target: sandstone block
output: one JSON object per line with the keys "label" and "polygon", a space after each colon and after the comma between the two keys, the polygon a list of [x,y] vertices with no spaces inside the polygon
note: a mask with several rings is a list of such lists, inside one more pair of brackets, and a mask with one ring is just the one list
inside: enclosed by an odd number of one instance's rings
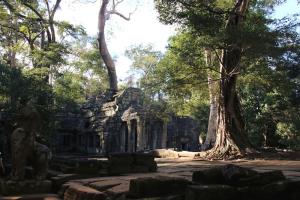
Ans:
{"label": "sandstone block", "polygon": [[215,168],[205,169],[207,170],[197,171],[193,172],[192,179],[195,183],[196,182],[203,184],[223,184],[225,181],[222,172],[222,168],[220,167],[213,167]]}
{"label": "sandstone block", "polygon": [[179,156],[178,152],[172,150],[166,149],[155,149],[157,150],[153,150],[153,152],[152,152],[154,156],[154,157],[161,158],[179,158]]}
{"label": "sandstone block", "polygon": [[92,188],[88,187],[78,184],[73,184],[69,186],[69,188],[65,191],[64,196],[64,200],[104,200],[106,199],[106,195],[103,193]]}
{"label": "sandstone block", "polygon": [[227,185],[194,185],[192,186],[188,186],[186,193],[185,199],[188,200],[230,200],[237,199],[238,196],[236,195],[238,194],[235,188],[232,187]]}
{"label": "sandstone block", "polygon": [[134,179],[130,181],[129,193],[129,197],[130,196],[137,198],[154,197],[155,197],[172,195],[185,193],[184,192],[185,190],[188,185],[191,184],[188,180],[181,178],[171,177],[159,176],[154,178],[152,177]]}

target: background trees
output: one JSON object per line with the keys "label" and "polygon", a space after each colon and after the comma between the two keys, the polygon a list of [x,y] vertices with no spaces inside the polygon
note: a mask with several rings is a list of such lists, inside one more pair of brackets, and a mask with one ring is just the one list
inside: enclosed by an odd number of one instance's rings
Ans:
{"label": "background trees", "polygon": [[43,116],[43,129],[50,132],[53,127],[53,121],[56,112],[75,110],[79,108],[81,103],[91,96],[99,93],[107,88],[107,79],[106,72],[94,39],[89,38],[86,34],[82,26],[75,26],[68,22],[56,20],[55,15],[59,9],[60,0],[52,1],[24,1],[4,0],[0,2],[0,13],[1,17],[0,24],[1,39],[0,48],[1,77],[0,82],[1,88],[0,108],[2,112],[12,115],[29,100],[33,101]]}

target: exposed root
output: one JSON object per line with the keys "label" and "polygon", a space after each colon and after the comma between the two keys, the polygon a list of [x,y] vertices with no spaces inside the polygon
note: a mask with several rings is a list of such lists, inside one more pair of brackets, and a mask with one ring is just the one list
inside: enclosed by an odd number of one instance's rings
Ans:
{"label": "exposed root", "polygon": [[209,160],[227,160],[238,159],[242,158],[246,156],[247,152],[239,149],[239,148],[234,145],[226,145],[225,147],[217,146],[216,146],[209,150],[200,154],[198,158]]}

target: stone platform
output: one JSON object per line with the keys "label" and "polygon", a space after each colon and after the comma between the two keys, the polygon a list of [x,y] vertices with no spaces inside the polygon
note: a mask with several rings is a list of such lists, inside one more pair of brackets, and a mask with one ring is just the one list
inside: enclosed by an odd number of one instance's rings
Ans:
{"label": "stone platform", "polygon": [[[133,173],[104,177],[88,176],[80,174],[61,174],[52,180],[56,185],[59,197],[66,200],[102,199],[119,200],[182,200],[198,200],[202,194],[201,199],[211,200],[215,199],[222,200],[226,200],[225,196],[235,198],[237,193],[240,195],[238,199],[245,200],[255,199],[270,200],[269,196],[275,199],[284,199],[293,200],[300,199],[300,194],[295,188],[300,188],[300,161],[286,160],[262,160],[262,159],[226,161],[207,161],[191,159],[189,156],[182,158],[159,158],[155,160],[158,166],[157,172],[147,173]],[[219,179],[221,167],[229,164],[233,164],[237,166],[245,167],[251,170],[255,170],[254,178],[245,181],[241,179],[237,182],[224,182],[224,179]],[[57,200],[57,196],[44,196],[30,197],[26,196],[6,197],[1,197],[0,193],[0,199],[6,200],[10,199],[31,200]],[[259,181],[263,185],[264,193],[258,188],[253,187]],[[251,195],[259,192],[260,196],[256,196],[252,198]],[[217,170],[211,172],[210,169],[217,167]],[[289,193],[288,199],[282,194]],[[208,182],[213,176],[216,178],[211,182]],[[252,184],[251,188],[246,184]],[[213,196],[205,196],[213,194]]]}
{"label": "stone platform", "polygon": [[[198,199],[198,192],[205,190],[206,186],[197,185],[193,186],[196,179],[192,181],[194,172],[211,169],[213,167],[219,167],[230,164],[256,170],[260,174],[266,173],[267,180],[264,184],[268,185],[270,182],[275,181],[274,185],[269,186],[265,188],[269,192],[274,192],[273,188],[285,191],[285,187],[294,188],[300,184],[300,161],[264,160],[247,160],[225,161],[209,161],[193,160],[189,158],[170,159],[162,158],[156,160],[158,164],[158,171],[154,173],[126,174],[122,176],[104,177],[97,177],[82,179],[74,179],[69,181],[62,186],[59,193],[64,199],[69,200],[74,199],[68,194],[75,193],[82,194],[82,198],[86,194],[89,196],[100,196],[96,199],[107,199],[105,198],[120,200],[131,199],[148,200],[173,200]],[[232,186],[228,186],[221,182],[217,182],[215,187],[210,186],[209,189],[212,193],[223,192],[228,193],[228,197],[238,190]],[[274,171],[275,170],[282,170],[283,174],[288,180],[282,179],[282,174],[274,172],[274,179],[269,179],[266,172]],[[208,200],[216,198],[222,200],[221,195],[217,195],[213,198],[203,196]],[[250,190],[242,191],[237,192],[240,194],[254,193]],[[292,193],[295,195],[289,199],[296,199],[300,198],[299,193]],[[183,194],[183,190],[188,192]]]}

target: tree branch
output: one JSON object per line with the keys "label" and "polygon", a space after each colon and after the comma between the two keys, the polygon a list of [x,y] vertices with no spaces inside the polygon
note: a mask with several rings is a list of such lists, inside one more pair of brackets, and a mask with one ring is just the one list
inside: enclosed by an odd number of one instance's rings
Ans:
{"label": "tree branch", "polygon": [[31,10],[43,21],[44,21],[44,19],[42,15],[34,8],[29,4],[25,2],[22,1],[22,4]]}
{"label": "tree branch", "polygon": [[26,19],[34,21],[40,21],[38,22],[42,21],[46,21],[44,19],[36,18],[29,17],[21,14],[16,11],[13,5],[12,5],[6,0],[2,0],[7,8],[8,8],[8,10],[17,16],[23,19]]}
{"label": "tree branch", "polygon": [[111,11],[108,11],[108,14],[115,14],[124,19],[125,20],[129,21],[132,13],[130,13],[128,17],[127,17],[121,13],[117,11],[113,11],[115,10]]}
{"label": "tree branch", "polygon": [[55,14],[58,8],[61,1],[62,0],[57,0],[54,6],[52,11],[51,12],[50,20],[51,18],[53,20]]}
{"label": "tree branch", "polygon": [[118,5],[122,3],[125,0],[113,0],[112,3],[112,9],[109,11],[107,11],[108,19],[110,18],[108,17],[112,14],[113,14],[117,15],[125,20],[130,21],[131,16],[137,9],[136,7],[135,10],[129,13],[128,17],[127,17],[123,14],[117,11],[117,9],[116,9]]}

